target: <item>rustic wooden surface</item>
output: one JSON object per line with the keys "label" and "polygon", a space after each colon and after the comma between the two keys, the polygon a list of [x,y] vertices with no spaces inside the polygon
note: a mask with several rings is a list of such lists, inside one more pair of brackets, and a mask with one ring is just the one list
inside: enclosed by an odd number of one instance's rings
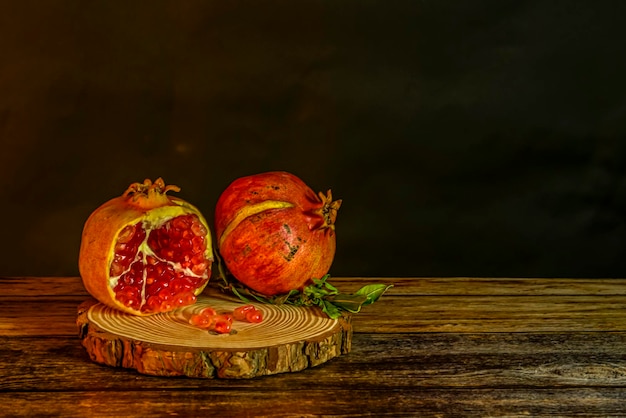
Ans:
{"label": "rustic wooden surface", "polygon": [[231,334],[212,334],[189,324],[189,317],[207,307],[212,308],[219,312],[230,312],[244,304],[235,297],[224,294],[215,288],[207,287],[194,304],[174,311],[148,316],[135,316],[112,309],[90,298],[78,306],[77,327],[81,342],[92,360],[100,364],[133,369],[144,374],[158,376],[182,376],[203,378],[243,379],[290,372],[299,372],[310,367],[315,367],[350,351],[352,334],[349,316],[331,320],[320,308],[288,305],[254,304],[263,314],[263,322],[252,324],[234,320]]}
{"label": "rustic wooden surface", "polygon": [[392,282],[396,285],[383,298],[352,318],[354,332],[351,352],[305,371],[241,380],[219,380],[146,376],[131,370],[94,364],[80,344],[76,328],[76,309],[87,297],[78,278],[33,277],[29,278],[0,278],[0,416],[129,417],[162,416],[339,416],[472,416],[515,417],[519,416],[604,417],[626,416],[626,279],[489,279],[449,278],[441,279],[335,278],[331,281],[343,291],[355,290],[366,282]]}

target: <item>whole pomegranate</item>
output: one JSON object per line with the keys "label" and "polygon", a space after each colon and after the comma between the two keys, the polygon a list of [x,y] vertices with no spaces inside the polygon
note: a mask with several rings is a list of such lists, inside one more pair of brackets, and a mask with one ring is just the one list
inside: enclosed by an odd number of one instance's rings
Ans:
{"label": "whole pomegranate", "polygon": [[328,272],[333,261],[336,247],[335,220],[341,201],[332,201],[331,191],[317,194],[300,179],[291,173],[276,171],[239,178],[229,185],[218,199],[215,214],[215,224],[218,250],[227,268],[236,279],[253,290],[268,296],[286,293],[292,290],[301,290],[312,278],[320,278]]}
{"label": "whole pomegranate", "polygon": [[136,315],[145,315],[173,310],[178,307],[194,303],[198,294],[204,289],[210,279],[213,257],[210,230],[205,219],[196,207],[181,199],[166,195],[168,191],[181,191],[177,186],[168,185],[160,178],[153,183],[149,180],[133,184],[119,197],[113,198],[96,209],[88,218],[83,228],[79,257],[79,270],[86,290],[99,301],[113,308]]}

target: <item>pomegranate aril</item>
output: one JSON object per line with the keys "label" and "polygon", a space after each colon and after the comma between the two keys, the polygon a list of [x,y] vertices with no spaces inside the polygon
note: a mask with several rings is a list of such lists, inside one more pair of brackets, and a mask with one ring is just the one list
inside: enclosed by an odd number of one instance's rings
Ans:
{"label": "pomegranate aril", "polygon": [[175,305],[172,302],[168,301],[164,301],[160,304],[159,309],[161,311],[169,311],[173,309]]}
{"label": "pomegranate aril", "polygon": [[195,264],[191,267],[191,271],[195,274],[200,276],[201,275],[206,271],[208,266],[208,262],[204,262],[196,264]]}
{"label": "pomegranate aril", "polygon": [[141,307],[141,311],[145,313],[155,312],[159,309],[161,304],[161,300],[157,297],[155,296],[151,296],[146,299],[145,304]]}
{"label": "pomegranate aril", "polygon": [[116,277],[124,273],[125,269],[123,263],[114,260],[111,265],[110,271],[109,273],[111,277]]}
{"label": "pomegranate aril", "polygon": [[[129,278],[125,276],[122,276],[115,287],[113,289],[116,295],[116,299],[126,306],[139,306],[141,299],[139,292],[139,290],[132,286],[128,286],[127,282]],[[132,278],[129,279],[132,281]]]}
{"label": "pomegranate aril", "polygon": [[158,297],[162,299],[163,300],[167,300],[171,298],[172,294],[172,293],[169,289],[165,288],[166,289],[161,289],[158,293]]}
{"label": "pomegranate aril", "polygon": [[174,228],[178,230],[185,229],[189,228],[190,223],[189,221],[189,217],[187,216],[181,216],[174,218],[171,222],[171,227]]}
{"label": "pomegranate aril", "polygon": [[199,223],[197,218],[195,218],[191,223],[191,230],[196,236],[201,237],[204,241],[204,237],[207,235],[207,231],[205,227],[200,222]]}
{"label": "pomegranate aril", "polygon": [[191,243],[191,250],[192,250],[194,254],[200,254],[204,251],[205,247],[205,240],[203,236],[196,236],[192,238]]}
{"label": "pomegranate aril", "polygon": [[118,235],[117,240],[117,244],[122,244],[130,242],[132,238],[135,233],[135,225],[126,225]]}
{"label": "pomegranate aril", "polygon": [[207,316],[200,314],[194,314],[190,317],[189,322],[190,324],[204,329],[208,329],[212,326],[213,320],[212,316]]}
{"label": "pomegranate aril", "polygon": [[252,305],[243,305],[245,306],[240,306],[234,309],[233,314],[234,319],[242,321],[247,319],[246,318],[247,313],[255,309],[256,308]]}
{"label": "pomegranate aril", "polygon": [[125,306],[130,307],[138,307],[139,303],[137,300],[132,299],[128,299],[124,301],[122,301]]}
{"label": "pomegranate aril", "polygon": [[[131,274],[136,278],[139,283],[140,280],[143,284],[143,271],[144,267],[141,261],[136,261],[135,262],[131,264],[129,274]],[[142,252],[138,253],[137,258],[140,260],[142,259]]]}
{"label": "pomegranate aril", "polygon": [[124,253],[116,252],[113,259],[113,264],[117,266],[122,267],[126,264],[128,264],[129,257],[128,255]]}
{"label": "pomegranate aril", "polygon": [[258,323],[262,322],[263,318],[262,312],[254,307],[254,310],[249,311],[246,315],[246,320],[251,323]]}
{"label": "pomegranate aril", "polygon": [[230,333],[232,326],[232,315],[227,314],[216,315],[212,329],[216,332],[221,334]]}
{"label": "pomegranate aril", "polygon": [[197,300],[196,296],[192,293],[183,293],[185,294],[178,295],[175,300],[176,305],[182,307],[182,306],[186,306],[192,304]]}
{"label": "pomegranate aril", "polygon": [[126,274],[120,277],[120,282],[125,286],[131,286],[135,283],[135,279],[132,275],[128,274]]}
{"label": "pomegranate aril", "polygon": [[118,297],[120,297],[128,299],[132,299],[138,301],[140,300],[140,295],[139,290],[131,287],[120,287],[118,292],[117,293]]}
{"label": "pomegranate aril", "polygon": [[130,307],[133,306],[138,306],[139,304],[139,298],[134,293],[134,292],[124,289],[123,290],[117,293],[116,292],[116,296],[117,300],[126,306]]}
{"label": "pomegranate aril", "polygon": [[199,314],[205,316],[212,317],[217,315],[217,313],[214,308],[208,307],[203,309],[202,309]]}

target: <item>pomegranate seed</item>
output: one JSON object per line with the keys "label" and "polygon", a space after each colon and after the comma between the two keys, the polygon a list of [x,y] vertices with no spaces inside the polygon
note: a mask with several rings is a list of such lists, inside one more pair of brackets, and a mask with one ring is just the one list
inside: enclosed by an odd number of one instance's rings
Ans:
{"label": "pomegranate seed", "polygon": [[173,309],[174,308],[174,304],[172,302],[168,301],[163,301],[159,307],[159,310],[162,311],[168,311]]}
{"label": "pomegranate seed", "polygon": [[190,324],[204,329],[209,329],[211,326],[213,321],[213,317],[206,316],[201,314],[194,314],[190,317],[189,322]]}
{"label": "pomegranate seed", "polygon": [[133,237],[135,233],[136,229],[134,225],[128,225],[121,230],[117,238],[117,243],[124,244],[130,242]]}
{"label": "pomegranate seed", "polygon": [[243,305],[245,306],[240,306],[234,309],[233,314],[234,319],[242,321],[247,319],[246,318],[247,313],[255,309],[256,308],[252,305]]}
{"label": "pomegranate seed", "polygon": [[217,313],[214,309],[210,307],[206,307],[200,311],[200,315],[201,315],[209,317],[213,317],[217,315]]}
{"label": "pomegranate seed", "polygon": [[115,277],[119,276],[120,275],[124,272],[124,269],[123,264],[115,261],[111,264],[110,272],[110,276]]}
{"label": "pomegranate seed", "polygon": [[134,307],[138,305],[138,303],[137,301],[132,299],[129,299],[123,302],[125,306],[130,307]]}
{"label": "pomegranate seed", "polygon": [[172,295],[172,294],[166,287],[165,289],[161,289],[158,293],[158,297],[162,299],[163,300],[168,300]]}
{"label": "pomegranate seed", "polygon": [[152,296],[148,295],[144,305],[141,307],[141,311],[145,313],[156,312],[160,311],[163,302],[162,302],[160,298],[156,296]]}
{"label": "pomegranate seed", "polygon": [[246,320],[251,323],[258,323],[262,322],[263,318],[262,312],[254,307],[254,310],[249,311],[246,315]]}
{"label": "pomegranate seed", "polygon": [[119,283],[124,286],[131,286],[133,285],[135,281],[132,275],[125,274],[121,276],[120,279]]}
{"label": "pomegranate seed", "polygon": [[185,293],[181,295],[180,295],[175,299],[175,303],[179,306],[186,306],[195,302],[196,298],[194,294],[192,293]]}
{"label": "pomegranate seed", "polygon": [[213,329],[214,331],[221,334],[230,333],[232,326],[232,316],[228,314],[216,315]]}
{"label": "pomegranate seed", "polygon": [[198,221],[197,217],[196,216],[191,224],[191,231],[197,236],[202,237],[202,238],[206,236],[207,232],[206,228]]}
{"label": "pomegranate seed", "polygon": [[205,247],[205,241],[204,236],[196,236],[192,239],[191,244],[192,250],[194,254],[202,253],[204,251]]}

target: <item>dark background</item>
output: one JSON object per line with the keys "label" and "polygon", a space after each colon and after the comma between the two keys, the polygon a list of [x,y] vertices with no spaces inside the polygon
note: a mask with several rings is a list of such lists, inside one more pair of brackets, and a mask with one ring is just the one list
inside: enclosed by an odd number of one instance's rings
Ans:
{"label": "dark background", "polygon": [[122,193],[130,183],[160,176],[183,189],[178,195],[197,205],[210,220],[219,194],[236,177],[271,170],[290,170],[316,190],[330,189],[345,202],[337,218],[338,252],[331,273],[336,276],[513,276],[626,277],[625,245],[626,173],[626,54],[624,50],[626,1],[470,1],[422,0],[400,1],[150,1],[18,0],[0,2],[0,204],[2,275],[77,275],[77,256],[82,226],[89,213],[103,202]]}

